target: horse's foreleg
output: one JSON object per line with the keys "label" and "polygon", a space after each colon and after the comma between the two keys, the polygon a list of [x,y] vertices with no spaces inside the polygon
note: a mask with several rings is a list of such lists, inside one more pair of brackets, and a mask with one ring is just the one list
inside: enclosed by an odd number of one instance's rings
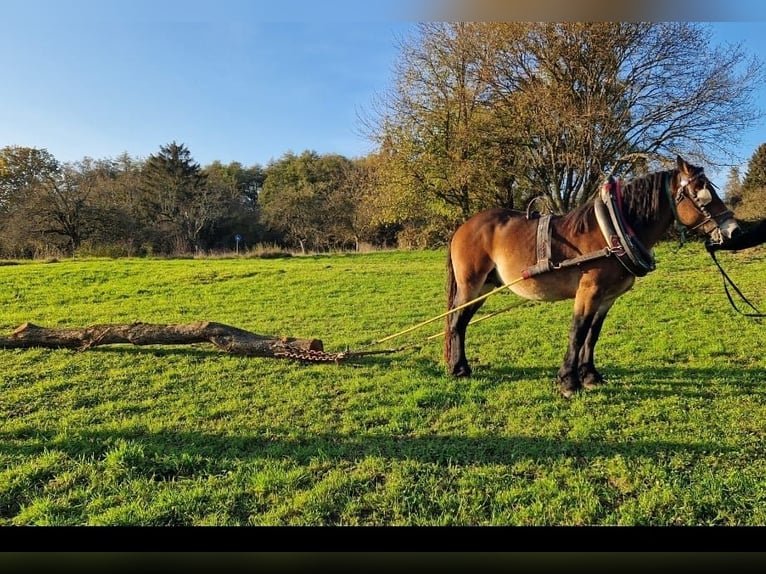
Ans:
{"label": "horse's foreleg", "polygon": [[570,327],[568,348],[563,362],[559,370],[557,375],[562,395],[566,398],[570,398],[574,393],[580,389],[582,385],[579,374],[579,360],[580,354],[593,321],[594,315],[583,315],[575,313]]}
{"label": "horse's foreleg", "polygon": [[582,386],[587,389],[591,389],[603,382],[603,377],[595,367],[594,358],[594,350],[597,342],[605,319],[611,305],[600,308],[594,317],[584,343],[581,349],[579,359],[579,378]]}
{"label": "horse's foreleg", "polygon": [[[581,281],[575,300],[573,316],[569,334],[567,351],[562,364],[558,372],[558,378],[562,395],[566,398],[570,398],[574,393],[582,387],[584,382],[581,375],[581,365],[587,365],[588,362],[592,363],[592,347],[597,339],[604,319],[599,313],[603,309],[608,309],[609,305],[602,307],[602,292],[587,275]],[[591,343],[590,347],[585,343]]]}

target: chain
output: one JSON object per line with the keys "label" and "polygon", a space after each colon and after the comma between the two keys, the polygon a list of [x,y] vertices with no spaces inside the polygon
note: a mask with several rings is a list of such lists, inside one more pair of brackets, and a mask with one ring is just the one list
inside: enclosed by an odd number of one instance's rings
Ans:
{"label": "chain", "polygon": [[348,358],[349,354],[345,352],[329,353],[323,351],[307,349],[302,349],[285,344],[282,344],[274,347],[274,357],[295,359],[306,362],[323,363],[334,363],[339,364],[343,361]]}
{"label": "chain", "polygon": [[348,351],[333,353],[317,350],[310,350],[302,349],[286,344],[280,344],[273,348],[274,357],[294,359],[305,362],[318,363],[334,363],[339,364],[349,358],[380,354],[390,354],[409,349],[417,349],[421,347],[413,345],[396,348],[366,351]]}

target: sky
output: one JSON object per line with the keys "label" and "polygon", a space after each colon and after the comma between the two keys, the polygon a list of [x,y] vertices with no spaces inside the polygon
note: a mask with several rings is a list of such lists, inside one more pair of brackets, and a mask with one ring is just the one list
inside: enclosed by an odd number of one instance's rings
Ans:
{"label": "sky", "polygon": [[[473,0],[467,15],[454,3],[445,10],[439,0],[285,0],[279,1],[251,0],[0,0],[0,147],[11,145],[45,148],[61,162],[116,157],[123,153],[144,159],[172,141],[187,146],[194,160],[204,166],[216,161],[265,166],[288,152],[338,153],[350,158],[364,156],[375,149],[365,133],[360,119],[373,113],[375,99],[392,86],[393,68],[400,55],[400,40],[413,32],[418,20],[492,19],[493,0]],[[651,14],[655,19],[683,19],[666,6],[680,7],[713,25],[714,43],[741,43],[746,51],[766,61],[766,8],[750,12],[751,20],[733,21],[729,18],[746,13],[733,1],[664,3]],[[757,147],[766,141],[766,115],[763,123],[743,133],[737,153],[745,164]],[[766,86],[757,91],[755,104],[766,112]]]}

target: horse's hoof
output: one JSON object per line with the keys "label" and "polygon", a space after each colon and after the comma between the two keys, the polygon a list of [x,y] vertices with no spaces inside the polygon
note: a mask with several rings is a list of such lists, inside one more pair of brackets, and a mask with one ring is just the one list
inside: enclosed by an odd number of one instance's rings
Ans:
{"label": "horse's hoof", "polygon": [[569,399],[575,395],[581,387],[580,380],[569,377],[567,377],[559,380],[560,391],[562,395],[565,399]]}
{"label": "horse's hoof", "polygon": [[451,373],[453,377],[458,378],[470,377],[472,372],[470,368],[466,365],[461,365],[451,369]]}
{"label": "horse's hoof", "polygon": [[587,390],[591,390],[605,381],[602,376],[591,364],[581,366],[578,373],[581,386]]}
{"label": "horse's hoof", "polygon": [[592,373],[587,375],[582,379],[581,383],[583,388],[587,390],[592,390],[596,388],[604,383],[604,379],[597,373]]}

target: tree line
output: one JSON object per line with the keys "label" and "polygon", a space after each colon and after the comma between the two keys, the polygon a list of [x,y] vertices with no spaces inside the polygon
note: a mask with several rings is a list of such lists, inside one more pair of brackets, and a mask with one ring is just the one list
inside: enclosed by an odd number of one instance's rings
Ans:
{"label": "tree line", "polygon": [[357,207],[365,161],[307,151],[298,156],[289,152],[267,166],[215,163],[202,167],[193,160],[190,149],[173,141],[143,160],[124,154],[115,159],[91,159],[61,164],[45,149],[11,146],[0,149],[0,255],[7,257],[38,257],[51,254],[84,252],[93,254],[118,255],[184,254],[228,250],[252,247],[260,243],[304,250],[356,249],[362,240],[382,245],[395,240],[395,233],[388,237],[362,219],[363,210]]}
{"label": "tree line", "polygon": [[[589,200],[606,176],[634,177],[662,167],[678,153],[701,165],[723,165],[741,130],[761,118],[750,97],[764,76],[762,63],[738,46],[713,46],[709,26],[694,22],[504,23],[420,23],[415,34],[402,40],[392,87],[378,96],[360,124],[377,149],[364,158],[289,152],[265,166],[215,162],[201,167],[183,143],[169,142],[147,158],[120,157],[61,163],[45,149],[8,145],[0,149],[0,257],[32,257],[53,253],[89,252],[118,255],[179,254],[232,249],[238,236],[246,247],[264,243],[306,251],[358,248],[363,242],[378,246],[425,247],[443,245],[460,222],[478,210],[496,206],[523,209],[538,198],[548,210],[563,213]],[[731,205],[749,216],[758,217],[766,183],[766,150],[758,149],[744,178],[733,169],[726,184]]]}

